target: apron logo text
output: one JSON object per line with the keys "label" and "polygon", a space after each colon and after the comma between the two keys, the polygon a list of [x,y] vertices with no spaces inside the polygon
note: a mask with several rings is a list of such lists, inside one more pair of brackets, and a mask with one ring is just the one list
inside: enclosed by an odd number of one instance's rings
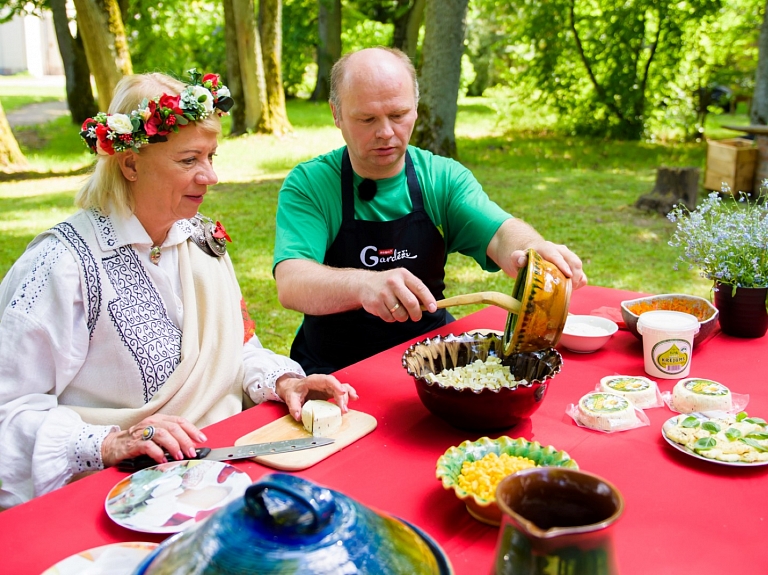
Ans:
{"label": "apron logo text", "polygon": [[417,259],[418,255],[412,255],[406,250],[399,250],[391,248],[387,249],[379,249],[374,246],[366,246],[360,253],[360,259],[363,265],[367,267],[374,267],[380,263],[385,263],[397,261],[403,259]]}

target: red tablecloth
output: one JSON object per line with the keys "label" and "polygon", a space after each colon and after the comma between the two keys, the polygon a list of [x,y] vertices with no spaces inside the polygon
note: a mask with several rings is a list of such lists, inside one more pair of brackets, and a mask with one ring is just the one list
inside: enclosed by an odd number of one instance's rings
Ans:
{"label": "red tablecloth", "polygon": [[[579,428],[564,412],[565,408],[594,387],[601,377],[614,374],[643,375],[642,344],[622,329],[596,354],[580,355],[561,349],[564,360],[562,372],[552,380],[543,405],[529,421],[503,434],[535,440],[567,451],[584,469],[613,481],[625,498],[626,508],[613,533],[622,574],[768,573],[768,467],[740,468],[697,460],[668,446],[660,434],[661,425],[674,414],[664,407],[645,411],[652,425],[611,435]],[[337,373],[340,379],[354,385],[362,398],[351,407],[376,416],[379,425],[374,432],[299,475],[412,522],[430,533],[448,554],[457,575],[490,573],[498,531],[471,518],[460,502],[435,479],[435,461],[448,447],[480,436],[451,428],[426,410],[417,397],[414,385],[400,364],[405,343]],[[16,575],[37,574],[63,558],[86,549],[118,541],[161,541],[164,537],[132,532],[113,523],[104,512],[105,495],[125,474],[110,469],[0,514],[0,572]],[[751,395],[747,412],[768,419],[768,338],[744,340],[720,334],[694,350],[691,375],[718,380],[736,392]],[[230,445],[239,437],[287,413],[281,404],[264,404],[206,429],[210,447]],[[614,306],[639,294],[589,286],[572,294],[571,312],[583,315],[603,306]],[[492,306],[443,328],[439,333],[459,333],[475,328],[503,329],[505,313]],[[271,470],[251,461],[236,463],[255,480]],[[662,391],[671,390],[676,380],[657,380]]]}

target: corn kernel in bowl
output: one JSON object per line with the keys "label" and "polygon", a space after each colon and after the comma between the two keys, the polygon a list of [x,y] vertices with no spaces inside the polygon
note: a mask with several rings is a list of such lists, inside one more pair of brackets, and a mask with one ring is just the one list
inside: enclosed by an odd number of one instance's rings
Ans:
{"label": "corn kernel in bowl", "polygon": [[486,501],[495,501],[495,491],[500,481],[505,477],[523,469],[538,467],[535,462],[528,458],[514,456],[503,453],[500,456],[492,452],[477,461],[465,461],[462,465],[462,470],[458,478],[458,486],[468,493]]}

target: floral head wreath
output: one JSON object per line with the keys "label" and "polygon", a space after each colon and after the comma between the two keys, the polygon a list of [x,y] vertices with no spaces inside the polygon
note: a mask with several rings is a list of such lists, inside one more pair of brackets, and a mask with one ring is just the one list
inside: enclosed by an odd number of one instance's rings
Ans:
{"label": "floral head wreath", "polygon": [[127,114],[109,114],[101,112],[83,122],[80,134],[92,152],[104,155],[111,155],[131,149],[135,151],[145,144],[167,141],[167,135],[192,122],[207,118],[216,111],[221,115],[226,114],[234,103],[227,87],[222,84],[217,74],[202,75],[194,68],[188,71],[191,81],[178,96],[164,94],[152,100],[144,99],[138,108]]}

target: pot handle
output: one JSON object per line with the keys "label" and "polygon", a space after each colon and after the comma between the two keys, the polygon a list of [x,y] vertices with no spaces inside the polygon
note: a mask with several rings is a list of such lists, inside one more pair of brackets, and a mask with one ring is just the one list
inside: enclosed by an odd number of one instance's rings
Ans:
{"label": "pot handle", "polygon": [[[247,488],[245,495],[246,508],[271,529],[286,535],[305,535],[316,534],[328,526],[336,509],[336,505],[331,491],[314,485],[300,478],[284,474],[273,474]],[[281,505],[266,505],[267,490],[278,492]],[[312,518],[308,522],[307,510]]]}

